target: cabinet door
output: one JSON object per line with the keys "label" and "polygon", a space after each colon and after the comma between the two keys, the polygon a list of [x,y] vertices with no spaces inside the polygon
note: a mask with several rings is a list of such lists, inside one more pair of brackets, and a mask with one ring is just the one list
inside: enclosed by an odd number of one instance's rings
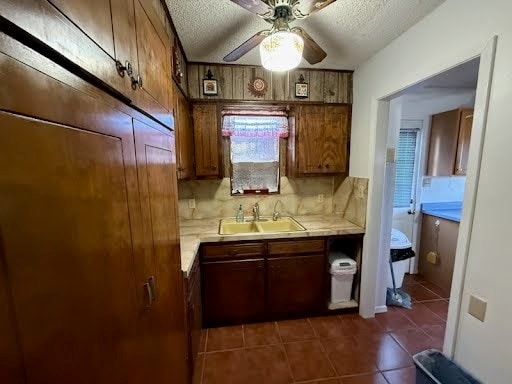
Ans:
{"label": "cabinet door", "polygon": [[178,179],[189,179],[193,177],[194,173],[194,142],[191,113],[188,101],[186,99],[176,85],[174,85],[175,99],[175,129],[177,141],[177,152],[178,174]]}
{"label": "cabinet door", "polygon": [[195,154],[196,176],[201,177],[207,176],[214,177],[220,177],[221,173],[220,166],[220,152],[219,148],[220,142],[219,121],[219,117],[217,113],[217,106],[214,104],[194,104],[193,109],[194,139],[195,145]]}
{"label": "cabinet door", "polygon": [[[459,227],[459,223],[452,221],[424,214],[423,213],[421,236],[419,259],[419,272],[429,281],[437,285],[447,292],[450,292],[451,288],[455,258]],[[438,252],[438,260],[437,264],[432,264],[427,261],[427,254],[432,251]],[[440,222],[438,232],[435,224],[438,220]]]}
{"label": "cabinet door", "polygon": [[0,227],[0,341],[0,362],[0,383],[19,384],[25,383],[23,368],[23,364],[19,348],[18,339],[14,316],[14,311],[9,293],[7,279],[7,274],[2,259],[3,250],[2,247],[2,230]]}
{"label": "cabinet door", "polygon": [[457,150],[455,173],[457,175],[466,175],[467,171],[467,167],[469,150],[473,120],[473,110],[462,110],[460,118],[460,125],[458,141]]}
{"label": "cabinet door", "polygon": [[[137,287],[141,310],[139,318],[141,336],[139,349],[142,356],[138,373],[140,381],[157,383],[170,382],[185,383],[187,379],[187,343],[183,289],[183,279],[181,269],[177,204],[177,190],[174,139],[170,132],[160,131],[134,120],[136,153],[144,237],[144,262],[137,270]],[[154,288],[155,300],[149,304],[146,295],[147,283],[151,283]]]}
{"label": "cabinet door", "polygon": [[325,107],[325,124],[322,163],[322,173],[340,173],[348,171],[348,139],[350,119],[350,112],[348,106],[337,106],[333,107]]}
{"label": "cabinet door", "polygon": [[202,276],[202,295],[204,319],[207,326],[243,323],[244,322],[261,320],[264,314],[265,298],[265,285],[264,262],[263,258],[253,260],[245,260],[207,263],[201,264]]}
{"label": "cabinet door", "polygon": [[202,317],[201,294],[201,288],[199,270],[197,270],[194,276],[189,279],[190,284],[189,285],[188,312],[190,343],[191,367],[194,367],[196,358],[199,351],[202,328]]}
{"label": "cabinet door", "polygon": [[158,23],[150,2],[146,0],[134,0],[136,28],[136,36],[138,56],[139,73],[142,83],[142,90],[148,94],[164,108],[168,111],[170,105],[169,101],[170,73],[170,56],[169,39],[163,27]]}
{"label": "cabinet door", "polygon": [[75,24],[88,36],[106,52],[113,58],[115,57],[112,17],[110,0],[90,0],[86,1],[80,0],[48,0]]}
{"label": "cabinet door", "polygon": [[[134,0],[110,0],[112,16],[112,24],[114,37],[115,59],[125,66],[128,61],[132,67],[133,74],[137,74],[139,72],[138,65],[136,29],[135,23],[134,4]],[[126,86],[129,93],[132,93],[130,83],[129,75],[126,75]]]}
{"label": "cabinet door", "polygon": [[431,127],[427,173],[428,176],[453,176],[457,147],[460,113],[459,109],[438,114],[432,116],[431,123]]}
{"label": "cabinet door", "polygon": [[135,334],[134,245],[132,241],[131,215],[136,213],[136,175],[126,165],[134,162],[133,137],[129,129],[130,120],[119,116],[110,116],[116,127],[98,128],[107,120],[95,119],[90,131],[0,112],[0,222],[2,237],[0,253],[8,274],[27,383],[129,383],[131,375],[131,343]]}
{"label": "cabinet door", "polygon": [[302,106],[300,109],[300,114],[297,126],[298,133],[296,136],[297,144],[296,142],[297,150],[296,154],[298,165],[298,172],[302,174],[323,173],[324,169],[323,164],[324,137],[326,128],[324,122],[324,106]]}
{"label": "cabinet door", "polygon": [[311,313],[317,311],[326,305],[326,298],[324,286],[326,273],[325,260],[325,255],[311,255],[307,256],[294,256],[271,259],[268,260],[268,303],[269,311],[275,316],[298,315]]}

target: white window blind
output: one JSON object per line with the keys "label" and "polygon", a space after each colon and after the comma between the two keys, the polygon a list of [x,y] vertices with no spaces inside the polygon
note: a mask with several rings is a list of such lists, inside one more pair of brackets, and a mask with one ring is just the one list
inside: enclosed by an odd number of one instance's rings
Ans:
{"label": "white window blind", "polygon": [[395,191],[394,196],[394,207],[396,208],[409,206],[412,195],[413,188],[416,153],[418,134],[418,130],[406,129],[401,129],[399,135],[399,141],[397,150],[396,169]]}

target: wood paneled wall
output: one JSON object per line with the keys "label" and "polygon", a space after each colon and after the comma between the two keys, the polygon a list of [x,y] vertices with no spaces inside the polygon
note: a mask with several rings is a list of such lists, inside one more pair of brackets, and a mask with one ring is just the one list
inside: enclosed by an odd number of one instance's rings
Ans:
{"label": "wood paneled wall", "polygon": [[[253,101],[257,100],[268,101],[293,101],[319,103],[352,103],[352,71],[298,69],[284,73],[274,73],[257,66],[243,66],[218,64],[188,63],[188,75],[189,95],[190,99]],[[212,71],[214,77],[218,82],[218,96],[205,96],[202,91],[202,81],[206,76],[208,70]],[[249,91],[248,84],[255,77],[261,77],[266,81],[269,88],[266,94],[262,97],[253,96]],[[309,85],[309,97],[305,99],[295,97],[295,83],[298,82],[301,74]]]}

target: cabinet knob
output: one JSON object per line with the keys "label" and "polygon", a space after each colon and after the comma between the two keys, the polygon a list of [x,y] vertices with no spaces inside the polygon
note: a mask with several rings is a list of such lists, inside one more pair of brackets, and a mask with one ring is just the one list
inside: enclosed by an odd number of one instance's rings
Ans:
{"label": "cabinet knob", "polygon": [[125,75],[125,73],[129,76],[131,77],[133,73],[133,69],[131,63],[127,60],[124,65],[118,60],[116,62],[116,69],[119,75],[119,76],[124,77]]}
{"label": "cabinet knob", "polygon": [[217,168],[216,166],[212,166],[211,169],[215,171]]}
{"label": "cabinet knob", "polygon": [[139,73],[139,75],[137,75],[137,78],[136,78],[132,76],[131,79],[131,85],[133,90],[136,90],[138,86],[138,88],[142,88],[143,86],[143,82],[142,78]]}
{"label": "cabinet knob", "polygon": [[322,167],[321,163],[320,165],[319,163],[318,168],[321,169]]}
{"label": "cabinet knob", "polygon": [[328,163],[325,167],[328,169],[329,168],[329,164]]}

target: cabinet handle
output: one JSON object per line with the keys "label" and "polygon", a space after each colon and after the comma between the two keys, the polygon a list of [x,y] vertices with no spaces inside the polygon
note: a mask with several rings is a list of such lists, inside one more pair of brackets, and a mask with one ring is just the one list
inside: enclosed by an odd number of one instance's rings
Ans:
{"label": "cabinet handle", "polygon": [[213,166],[211,169],[215,171],[217,168],[216,166]]}
{"label": "cabinet handle", "polygon": [[328,163],[325,167],[328,169],[329,168],[329,164]]}
{"label": "cabinet handle", "polygon": [[320,165],[319,163],[318,168],[321,169],[322,167],[321,163]]}
{"label": "cabinet handle", "polygon": [[144,286],[145,289],[147,293],[147,302],[146,306],[147,308],[151,307],[152,303],[154,300],[153,292],[149,283],[145,283]]}
{"label": "cabinet handle", "polygon": [[156,287],[156,282],[154,276],[150,276],[148,280],[149,288],[150,286],[152,296],[154,302],[156,299],[157,294]]}
{"label": "cabinet handle", "polygon": [[118,59],[116,62],[116,68],[119,75],[119,76],[124,77],[126,72],[127,75],[131,77],[133,73],[133,69],[131,63],[127,60],[124,66]]}
{"label": "cabinet handle", "polygon": [[137,75],[137,78],[136,78],[132,76],[131,79],[131,85],[133,90],[136,90],[138,86],[138,88],[142,88],[143,86],[143,82],[142,78],[139,73],[139,75]]}

